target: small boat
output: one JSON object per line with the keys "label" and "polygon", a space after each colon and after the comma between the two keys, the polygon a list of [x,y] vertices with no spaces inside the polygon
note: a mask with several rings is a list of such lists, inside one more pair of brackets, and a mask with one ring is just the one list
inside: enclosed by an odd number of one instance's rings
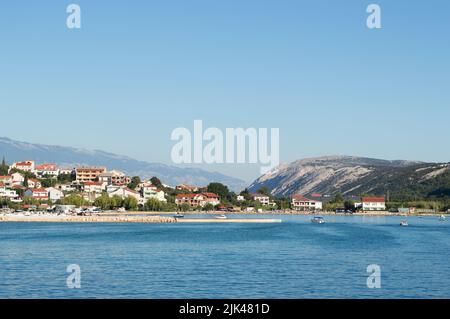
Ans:
{"label": "small boat", "polygon": [[315,217],[311,219],[311,221],[312,223],[323,224],[325,223],[325,221],[323,217]]}
{"label": "small boat", "polygon": [[409,225],[407,221],[401,221],[400,224],[400,226],[404,227],[409,226]]}
{"label": "small boat", "polygon": [[443,215],[441,215],[439,219],[441,221],[446,221],[446,217]]}
{"label": "small boat", "polygon": [[217,219],[227,219],[227,216],[222,214],[215,217]]}
{"label": "small boat", "polygon": [[184,218],[184,215],[182,214],[178,213],[173,216],[175,218]]}

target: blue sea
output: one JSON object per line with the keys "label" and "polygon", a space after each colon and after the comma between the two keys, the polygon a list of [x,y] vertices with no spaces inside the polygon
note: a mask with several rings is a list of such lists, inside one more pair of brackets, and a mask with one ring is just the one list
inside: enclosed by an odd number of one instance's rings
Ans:
{"label": "blue sea", "polygon": [[[267,224],[234,223],[139,224],[0,223],[0,298],[450,298],[450,221],[440,222],[437,217],[407,218],[410,227],[399,227],[401,217],[326,216],[326,224],[312,224],[308,216],[263,216],[267,218],[281,218],[283,223]],[[69,289],[66,283],[68,275],[67,266],[73,264],[80,265],[80,289]],[[373,264],[380,266],[380,288],[369,289],[367,285],[367,266]],[[235,218],[249,217],[240,215]]]}

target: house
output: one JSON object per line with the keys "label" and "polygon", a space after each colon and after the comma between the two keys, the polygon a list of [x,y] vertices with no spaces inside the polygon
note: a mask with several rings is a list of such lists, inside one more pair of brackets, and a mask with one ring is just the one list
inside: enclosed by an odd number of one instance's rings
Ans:
{"label": "house", "polygon": [[266,195],[260,194],[252,194],[251,196],[253,201],[257,201],[261,203],[263,205],[270,205],[270,197]]}
{"label": "house", "polygon": [[157,199],[157,200],[162,202],[166,202],[168,200],[166,200],[164,191],[158,189],[153,185],[150,185],[142,187],[141,191],[142,193],[142,197],[143,197],[145,202],[146,202],[151,198]]}
{"label": "house", "polygon": [[186,204],[192,207],[202,207],[206,204],[204,196],[201,194],[178,194],[176,197],[175,202],[177,205],[181,205]]}
{"label": "house", "polygon": [[12,176],[0,176],[0,183],[6,185],[4,186],[9,188],[12,187],[13,183],[13,181]]}
{"label": "house", "polygon": [[57,165],[55,164],[48,163],[44,164],[38,165],[35,167],[36,174],[42,177],[47,176],[52,177],[56,177],[59,175],[59,171]]}
{"label": "house", "polygon": [[245,197],[242,195],[238,195],[237,197],[237,201],[245,201]]}
{"label": "house", "polygon": [[363,197],[362,200],[362,210],[365,211],[385,211],[386,209],[386,202],[384,197]]}
{"label": "house", "polygon": [[59,175],[72,175],[74,173],[74,169],[70,168],[59,168]]}
{"label": "house", "polygon": [[27,197],[31,197],[35,199],[42,200],[47,200],[49,199],[47,190],[42,188],[38,188],[34,189],[29,189],[25,191],[24,196]]}
{"label": "house", "polygon": [[101,174],[106,172],[106,168],[104,167],[80,167],[75,169],[76,179],[78,183],[90,182],[94,182],[98,180],[98,176]]}
{"label": "house", "polygon": [[305,197],[305,196],[298,194],[292,196],[291,201],[291,205],[292,209],[299,211],[313,212],[317,211],[321,211],[323,206],[321,201],[310,199]]}
{"label": "house", "polygon": [[28,182],[28,187],[31,188],[41,188],[42,186],[41,182],[39,180],[35,179],[29,179]]}
{"label": "house", "polygon": [[185,184],[181,184],[177,186],[176,185],[176,190],[187,191],[191,192],[195,192],[199,191],[199,187],[189,185]]}
{"label": "house", "polygon": [[99,174],[98,179],[99,182],[103,182],[108,184],[106,185],[113,185],[124,186],[128,185],[131,181],[131,178],[125,175],[122,171],[113,170],[112,171]]}
{"label": "house", "polygon": [[12,184],[15,185],[23,185],[25,178],[22,174],[17,172],[18,173],[15,173],[11,174],[12,180]]}
{"label": "house", "polygon": [[220,203],[220,196],[217,195],[217,194],[209,192],[205,192],[201,194],[203,195],[205,200],[205,204],[210,204],[214,206],[219,205]]}
{"label": "house", "polygon": [[124,199],[128,197],[132,197],[138,200],[138,203],[142,204],[143,200],[141,197],[140,193],[130,189],[126,187],[116,186],[108,186],[107,188],[107,192],[110,197],[117,196],[122,197],[120,198]]}
{"label": "house", "polygon": [[60,190],[56,188],[50,187],[51,188],[46,188],[47,192],[48,192],[48,196],[50,200],[55,201],[62,199],[64,196],[63,192]]}
{"label": "house", "polygon": [[13,169],[17,169],[23,171],[30,172],[34,172],[35,170],[35,162],[30,160],[29,161],[19,162],[13,163],[10,168],[10,170]]}
{"label": "house", "polygon": [[84,192],[89,193],[102,193],[102,191],[106,189],[106,184],[101,182],[93,182],[85,181],[87,182],[83,182],[83,186]]}
{"label": "house", "polygon": [[13,199],[18,199],[18,197],[17,193],[13,190],[7,189],[7,187],[1,181],[0,183],[0,198]]}

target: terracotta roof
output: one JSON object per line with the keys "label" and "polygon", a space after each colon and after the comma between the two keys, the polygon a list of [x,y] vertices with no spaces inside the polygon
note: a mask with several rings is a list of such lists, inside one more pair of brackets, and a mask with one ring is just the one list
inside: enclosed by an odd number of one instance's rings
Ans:
{"label": "terracotta roof", "polygon": [[189,199],[197,197],[203,195],[201,194],[177,194],[176,198],[178,199],[187,198]]}
{"label": "terracotta roof", "polygon": [[101,186],[104,184],[100,182],[91,182],[87,181],[83,183],[85,186]]}
{"label": "terracotta roof", "polygon": [[13,177],[11,176],[0,176],[0,179],[10,179]]}
{"label": "terracotta roof", "polygon": [[300,194],[296,194],[292,196],[292,199],[297,201],[314,202],[318,202],[315,200],[313,200],[306,197]]}
{"label": "terracotta roof", "polygon": [[32,163],[30,162],[19,162],[14,164],[16,165],[14,166],[32,166]]}
{"label": "terracotta roof", "polygon": [[219,198],[219,195],[218,195],[214,193],[209,192],[205,192],[201,194],[205,196],[205,197],[212,198]]}
{"label": "terracotta roof", "polygon": [[31,190],[33,193],[38,192],[46,192],[47,194],[47,190],[44,188],[38,188],[36,189],[31,189]]}
{"label": "terracotta roof", "polygon": [[384,197],[363,197],[362,200],[363,204],[365,202],[384,203],[386,201]]}

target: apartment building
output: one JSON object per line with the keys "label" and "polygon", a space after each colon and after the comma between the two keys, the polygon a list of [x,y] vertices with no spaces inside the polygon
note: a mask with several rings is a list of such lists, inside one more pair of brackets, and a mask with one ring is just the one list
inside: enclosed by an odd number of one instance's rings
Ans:
{"label": "apartment building", "polygon": [[320,211],[321,211],[323,206],[321,201],[315,200],[310,199],[302,195],[296,194],[298,195],[293,195],[291,199],[291,203],[292,209],[299,211],[311,212]]}
{"label": "apartment building", "polygon": [[99,175],[105,173],[107,168],[103,167],[80,167],[75,169],[76,177],[76,181],[79,183],[90,182],[94,182],[98,180]]}

